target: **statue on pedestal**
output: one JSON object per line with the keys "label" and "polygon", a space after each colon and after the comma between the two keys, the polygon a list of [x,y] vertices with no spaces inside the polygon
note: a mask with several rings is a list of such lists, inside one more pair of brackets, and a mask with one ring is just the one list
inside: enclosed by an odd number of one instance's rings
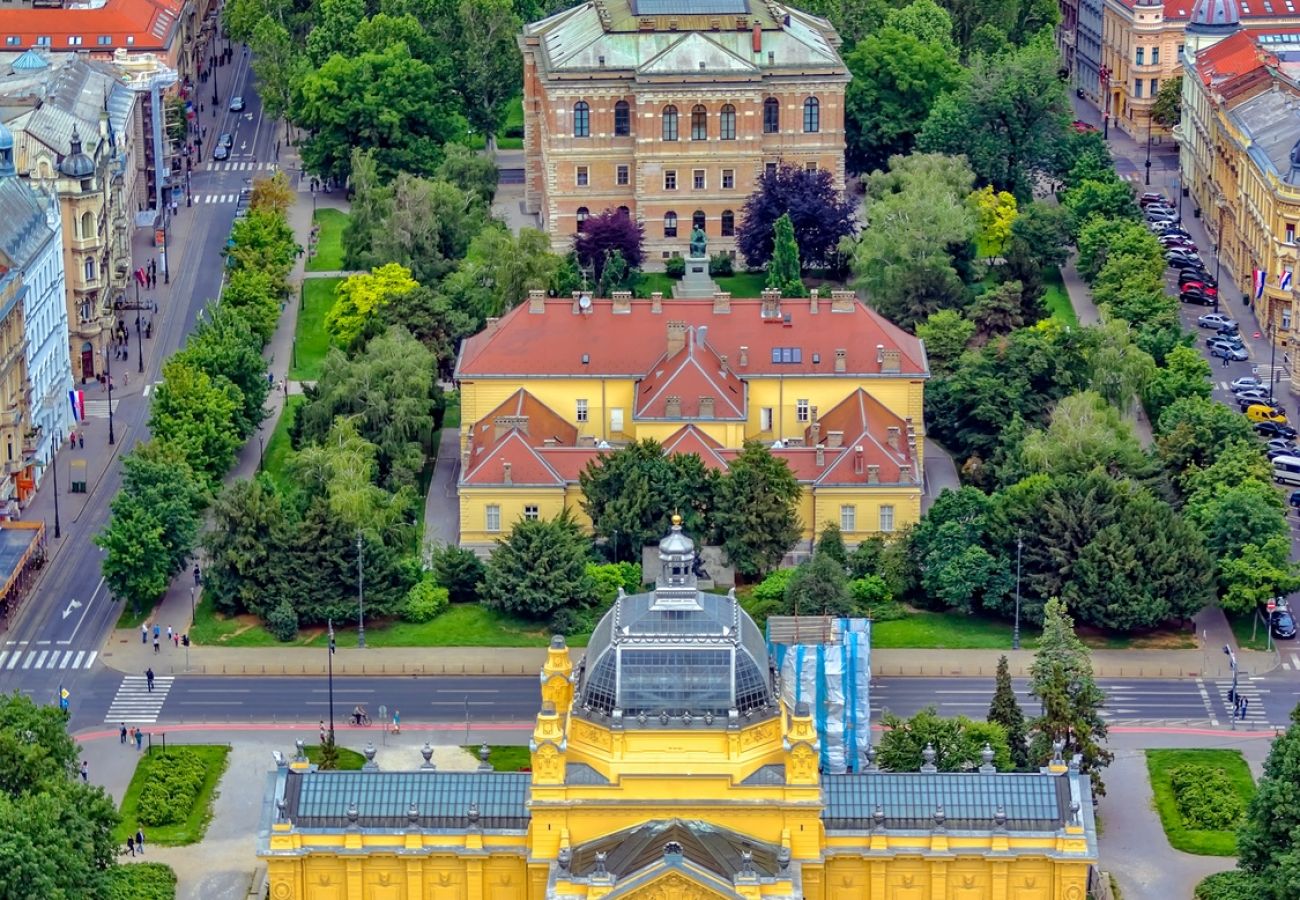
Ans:
{"label": "statue on pedestal", "polygon": [[696,227],[691,234],[689,249],[689,254],[691,258],[704,258],[707,254],[707,236],[702,228]]}

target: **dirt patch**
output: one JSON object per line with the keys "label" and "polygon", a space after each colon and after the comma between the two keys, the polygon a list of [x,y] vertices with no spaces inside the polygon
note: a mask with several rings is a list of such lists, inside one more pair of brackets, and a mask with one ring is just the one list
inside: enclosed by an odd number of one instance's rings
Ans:
{"label": "dirt patch", "polygon": [[1174,650],[1196,649],[1198,646],[1195,632],[1178,628],[1171,628],[1127,635],[1117,635],[1086,626],[1076,626],[1076,632],[1086,646],[1096,649]]}

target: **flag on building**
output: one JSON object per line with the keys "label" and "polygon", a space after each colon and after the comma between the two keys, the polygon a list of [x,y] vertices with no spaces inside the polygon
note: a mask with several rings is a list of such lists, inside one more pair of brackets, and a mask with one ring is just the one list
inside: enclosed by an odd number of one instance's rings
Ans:
{"label": "flag on building", "polygon": [[1292,283],[1292,270],[1284,270],[1279,277],[1279,286],[1282,291],[1286,291],[1290,290]]}
{"label": "flag on building", "polygon": [[75,389],[68,392],[71,410],[74,420],[80,422],[85,418],[85,406],[84,391]]}
{"label": "flag on building", "polygon": [[1257,300],[1262,298],[1266,281],[1266,275],[1264,271],[1259,269],[1254,269],[1254,298]]}
{"label": "flag on building", "polygon": [[135,271],[134,276],[137,282],[141,286],[145,286],[147,283],[147,275],[144,268],[140,267]]}

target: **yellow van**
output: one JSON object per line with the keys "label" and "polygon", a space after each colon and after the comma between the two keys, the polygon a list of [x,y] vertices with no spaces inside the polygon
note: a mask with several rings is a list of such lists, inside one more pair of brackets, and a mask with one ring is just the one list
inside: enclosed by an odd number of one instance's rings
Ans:
{"label": "yellow van", "polygon": [[1288,420],[1284,412],[1279,409],[1263,404],[1255,404],[1247,407],[1244,414],[1251,422],[1256,423],[1268,421],[1279,424],[1286,424]]}

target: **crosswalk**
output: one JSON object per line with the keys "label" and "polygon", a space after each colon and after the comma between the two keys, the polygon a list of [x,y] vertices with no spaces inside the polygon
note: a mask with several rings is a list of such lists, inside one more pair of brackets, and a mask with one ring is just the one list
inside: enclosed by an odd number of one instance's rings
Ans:
{"label": "crosswalk", "polygon": [[211,194],[195,194],[192,201],[196,205],[205,205],[228,204],[236,202],[241,194],[237,193],[228,193],[218,194],[215,193]]}
{"label": "crosswalk", "polygon": [[[1246,718],[1237,720],[1238,725],[1244,724],[1269,727],[1269,718],[1262,699],[1261,692],[1257,685],[1248,678],[1238,679],[1237,691],[1247,702]],[[1232,679],[1214,681],[1215,687],[1224,707],[1226,717],[1230,717],[1235,704],[1228,698],[1232,688]]]}
{"label": "crosswalk", "polygon": [[[109,412],[109,401],[106,399],[86,399],[84,404],[85,410],[85,417],[88,419],[107,419]],[[116,413],[120,401],[115,398],[112,402],[113,413]],[[116,390],[117,385],[113,384]]]}
{"label": "crosswalk", "polygon": [[148,724],[156,723],[174,681],[174,676],[155,676],[153,691],[149,690],[146,676],[129,675],[124,677],[105,716],[105,723]]}
{"label": "crosswalk", "polygon": [[274,162],[230,161],[221,161],[210,164],[210,171],[248,172],[253,171],[263,171],[274,172],[278,170],[278,164]]}
{"label": "crosswalk", "polygon": [[0,650],[0,671],[90,669],[99,653],[95,650],[78,650],[59,648],[42,648],[28,649],[20,648]]}

